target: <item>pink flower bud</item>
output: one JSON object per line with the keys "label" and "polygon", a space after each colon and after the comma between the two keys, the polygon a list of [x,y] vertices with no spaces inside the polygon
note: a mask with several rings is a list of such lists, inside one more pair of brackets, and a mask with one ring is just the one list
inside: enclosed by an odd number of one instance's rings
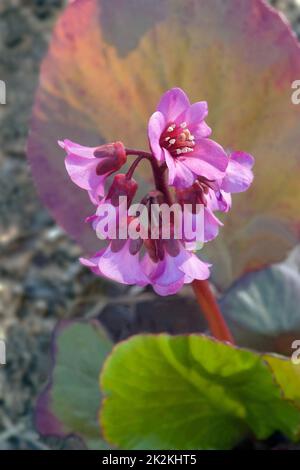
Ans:
{"label": "pink flower bud", "polygon": [[127,158],[124,146],[121,142],[110,143],[97,147],[86,147],[67,140],[59,141],[59,145],[66,151],[67,155],[65,161],[65,165],[68,173],[72,181],[81,188],[87,190],[91,199],[94,204],[98,204],[99,198],[104,196],[104,187],[106,178],[114,172],[119,170],[125,163]]}
{"label": "pink flower bud", "polygon": [[97,175],[101,175],[114,172],[119,170],[126,162],[127,157],[124,145],[120,142],[105,144],[99,147],[94,151],[94,155],[99,161],[96,170]]}
{"label": "pink flower bud", "polygon": [[111,204],[116,207],[119,205],[119,201],[120,197],[127,197],[127,203],[129,208],[133,200],[137,190],[138,186],[137,182],[133,178],[129,179],[123,174],[117,174],[114,178],[111,186],[106,197],[106,201],[110,200]]}

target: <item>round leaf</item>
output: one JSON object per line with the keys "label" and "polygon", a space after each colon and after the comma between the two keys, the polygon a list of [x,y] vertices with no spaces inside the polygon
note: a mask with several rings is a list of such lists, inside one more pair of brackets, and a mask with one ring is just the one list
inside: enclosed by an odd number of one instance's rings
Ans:
{"label": "round leaf", "polygon": [[294,364],[290,358],[284,358],[280,356],[267,354],[263,356],[263,357],[270,367],[277,382],[280,386],[282,388],[285,399],[293,401],[300,409],[300,364]]}
{"label": "round leaf", "polygon": [[53,368],[48,385],[38,399],[36,410],[36,425],[39,432],[44,436],[54,435],[62,437],[72,434],[78,435],[90,449],[107,449],[106,443],[101,439],[97,417],[102,397],[98,385],[98,378],[104,360],[112,348],[112,344],[98,323],[78,323],[63,322],[58,326],[53,342]]}
{"label": "round leaf", "polygon": [[220,303],[221,309],[229,325],[235,339],[239,345],[253,348],[263,351],[272,351],[283,352],[280,337],[286,336],[291,345],[293,339],[300,338],[300,272],[290,263],[282,263],[244,276],[230,289],[225,294]]}
{"label": "round leaf", "polygon": [[265,439],[278,429],[293,439],[298,435],[300,422],[300,411],[291,403],[282,398],[281,389],[275,382],[270,369],[259,355],[249,351],[236,348],[201,335],[173,336],[163,334],[156,336],[137,336],[116,346],[106,362],[102,372],[102,388],[106,397],[103,402],[101,414],[101,423],[105,437],[110,442],[124,449],[230,449],[249,433],[254,433],[258,439]]}
{"label": "round leaf", "polygon": [[[85,193],[71,184],[64,170],[63,153],[55,141],[65,137],[87,145],[97,145],[104,141],[123,140],[128,147],[147,147],[146,124],[162,93],[173,86],[181,86],[193,101],[207,100],[209,107],[208,124],[213,128],[213,138],[229,149],[242,150],[252,153],[256,159],[254,184],[247,193],[235,196],[232,212],[226,216],[225,226],[217,241],[208,245],[206,255],[215,265],[213,276],[220,287],[227,287],[244,272],[282,259],[290,248],[299,241],[300,107],[291,103],[291,83],[300,77],[300,49],[295,37],[282,17],[262,0],[243,1],[237,0],[138,0],[76,0],[69,5],[56,26],[49,52],[43,64],[40,83],[34,107],[28,151],[34,177],[41,197],[59,223],[89,251],[98,248],[97,239],[89,227],[81,222],[93,211]],[[149,167],[141,173],[148,178]]]}

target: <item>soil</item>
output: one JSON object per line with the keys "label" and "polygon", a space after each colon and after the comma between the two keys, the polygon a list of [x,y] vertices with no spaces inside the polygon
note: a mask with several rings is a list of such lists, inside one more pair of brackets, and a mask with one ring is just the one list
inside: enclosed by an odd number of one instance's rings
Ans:
{"label": "soil", "polygon": [[[1,0],[0,11],[0,79],[7,83],[7,104],[0,106],[0,337],[5,338],[7,349],[7,364],[0,369],[0,449],[42,449],[57,448],[62,449],[79,448],[79,443],[73,439],[42,439],[35,431],[32,418],[35,400],[47,377],[49,370],[49,349],[51,332],[59,319],[99,316],[116,341],[140,331],[153,331],[186,332],[205,329],[205,323],[199,315],[197,306],[189,290],[185,290],[176,298],[159,298],[149,291],[125,287],[98,279],[79,264],[80,248],[72,242],[54,222],[40,203],[36,194],[25,157],[25,149],[29,118],[41,60],[46,51],[52,28],[56,18],[66,3],[62,0]],[[296,32],[300,35],[300,1],[277,0],[273,2],[288,15]],[[279,443],[275,440],[261,447],[276,447]]]}

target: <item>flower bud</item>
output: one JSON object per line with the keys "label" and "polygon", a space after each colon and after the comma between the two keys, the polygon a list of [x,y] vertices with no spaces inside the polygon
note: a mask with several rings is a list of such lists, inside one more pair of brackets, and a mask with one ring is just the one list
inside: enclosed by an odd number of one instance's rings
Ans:
{"label": "flower bud", "polygon": [[119,206],[119,197],[127,197],[127,208],[131,205],[137,190],[138,186],[137,182],[133,179],[129,179],[123,174],[117,174],[114,178],[111,186],[106,197],[106,201],[110,200],[111,204],[116,207]]}
{"label": "flower bud", "polygon": [[97,147],[86,147],[68,140],[59,141],[59,145],[66,151],[67,155],[65,161],[66,169],[72,181],[81,188],[87,190],[92,202],[97,205],[99,202],[99,198],[104,196],[106,178],[114,172],[119,170],[125,163],[127,158],[124,146],[121,142],[110,143]]}
{"label": "flower bud", "polygon": [[120,169],[126,162],[127,157],[124,145],[120,142],[105,144],[95,149],[94,156],[100,160],[96,168],[96,175],[102,175],[116,171]]}

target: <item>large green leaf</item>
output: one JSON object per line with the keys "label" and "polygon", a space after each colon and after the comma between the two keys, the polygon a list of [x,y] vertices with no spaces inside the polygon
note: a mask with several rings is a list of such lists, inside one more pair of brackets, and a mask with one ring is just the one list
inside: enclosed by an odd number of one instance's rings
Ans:
{"label": "large green leaf", "polygon": [[207,100],[209,107],[209,124],[213,129],[213,138],[229,149],[243,150],[252,153],[256,159],[254,184],[247,193],[235,196],[232,212],[226,215],[225,225],[216,241],[207,245],[207,256],[214,264],[213,277],[220,287],[227,287],[244,272],[283,259],[288,250],[299,241],[300,107],[291,103],[291,83],[300,77],[300,48],[288,25],[278,13],[261,0],[76,0],[69,5],[57,24],[49,52],[43,64],[40,83],[34,109],[28,151],[34,177],[42,198],[57,220],[89,251],[97,248],[97,240],[90,227],[81,221],[93,210],[85,193],[77,188],[69,181],[64,168],[63,153],[56,143],[59,138],[67,137],[87,145],[99,144],[104,141],[123,140],[129,147],[147,147],[146,124],[162,93],[173,86],[181,86],[193,100]]}
{"label": "large green leaf", "polygon": [[298,267],[290,261],[280,264],[243,276],[231,289],[229,289],[220,301],[220,307],[238,344],[263,351],[275,351],[288,354],[292,352],[291,345],[294,339],[300,339],[300,275]]}
{"label": "large green leaf", "polygon": [[269,365],[273,373],[274,377],[276,381],[280,386],[282,390],[284,398],[288,400],[293,401],[300,409],[300,367],[299,360],[297,364],[292,362],[291,358],[284,358],[280,356],[268,354],[264,354],[263,358]]}
{"label": "large green leaf", "polygon": [[57,329],[53,342],[53,370],[48,385],[38,400],[36,411],[36,424],[39,431],[42,435],[49,436],[54,435],[63,437],[71,434],[79,436],[90,449],[103,449],[107,448],[106,444],[100,436],[98,421],[98,412],[102,398],[98,385],[98,378],[104,360],[112,347],[111,341],[107,337],[105,333],[97,322],[87,323],[73,323],[63,322]]}
{"label": "large green leaf", "polygon": [[105,364],[102,374],[102,387],[105,395],[101,415],[101,423],[106,439],[117,446],[127,449],[223,449],[230,448],[246,435],[253,432],[258,439],[268,438],[277,429],[293,439],[299,435],[300,411],[295,405],[282,397],[282,390],[274,380],[271,369],[259,355],[249,351],[236,348],[200,335],[172,336],[162,334],[155,336],[147,335],[134,337],[116,347]]}

